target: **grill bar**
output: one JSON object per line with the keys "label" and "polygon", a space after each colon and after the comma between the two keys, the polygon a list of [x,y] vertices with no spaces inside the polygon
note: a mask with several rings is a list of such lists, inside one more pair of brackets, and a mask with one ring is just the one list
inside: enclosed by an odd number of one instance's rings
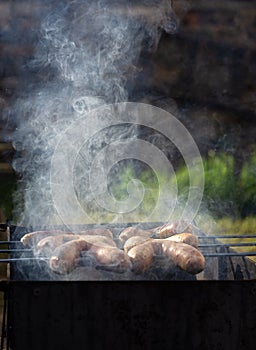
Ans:
{"label": "grill bar", "polygon": [[14,245],[18,244],[22,245],[23,244],[19,241],[0,241],[0,245],[7,245],[11,244]]}
{"label": "grill bar", "polygon": [[12,262],[29,261],[45,261],[49,260],[49,258],[45,258],[41,257],[40,258],[32,257],[34,258],[30,257],[32,258],[12,258],[0,259],[0,263],[8,263]]}
{"label": "grill bar", "polygon": [[252,256],[256,256],[256,252],[230,252],[226,253],[204,253],[202,254],[206,257],[236,257],[234,256],[241,257]]}
{"label": "grill bar", "polygon": [[203,235],[197,237],[200,239],[222,239],[226,238],[228,239],[243,238],[241,239],[246,238],[256,238],[256,235],[254,234],[246,234],[244,235],[219,235],[215,236]]}
{"label": "grill bar", "polygon": [[0,253],[26,253],[31,252],[32,254],[33,250],[31,249],[0,249]]}
{"label": "grill bar", "polygon": [[227,244],[217,243],[209,244],[211,243],[207,244],[201,244],[200,243],[199,248],[216,247],[243,247],[256,246],[256,242],[252,242],[254,243],[233,243]]}
{"label": "grill bar", "polygon": [[[256,238],[256,235],[254,234],[247,234],[245,235],[225,235],[211,236],[207,235],[203,236],[204,235],[196,236],[200,239],[235,239],[252,238]],[[19,241],[0,241],[0,244],[23,244]]]}
{"label": "grill bar", "polygon": [[[239,257],[256,256],[256,252],[236,252],[232,253],[203,253],[204,257]],[[14,262],[33,261],[47,261],[50,259],[48,258],[36,258],[32,257],[34,258],[12,258],[0,259],[0,263],[10,263]]]}
{"label": "grill bar", "polygon": [[[247,247],[256,246],[256,243],[234,243],[228,244],[215,243],[211,244],[199,244],[198,248],[204,248],[225,247]],[[0,249],[0,253],[17,253],[24,252],[28,253],[29,252],[33,252],[33,250],[31,249],[24,249],[20,248],[22,249]]]}

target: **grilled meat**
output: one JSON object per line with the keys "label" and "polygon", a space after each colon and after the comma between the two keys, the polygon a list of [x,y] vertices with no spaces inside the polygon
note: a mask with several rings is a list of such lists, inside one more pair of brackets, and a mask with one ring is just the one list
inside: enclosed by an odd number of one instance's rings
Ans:
{"label": "grilled meat", "polygon": [[205,267],[205,260],[202,254],[194,247],[184,243],[180,242],[175,242],[168,239],[154,239],[144,242],[146,243],[139,244],[135,246],[128,251],[128,255],[132,262],[134,272],[139,273],[143,272],[150,267],[153,261],[154,255],[163,255],[169,258],[174,264],[187,272],[192,274],[196,274],[202,271]]}
{"label": "grilled meat", "polygon": [[54,271],[58,273],[64,274],[70,272],[77,266],[79,257],[83,251],[87,252],[94,257],[98,265],[108,266],[106,267],[112,266],[117,270],[121,271],[125,270],[129,268],[130,264],[129,258],[125,252],[115,247],[114,244],[110,244],[107,242],[96,240],[89,239],[90,236],[85,236],[87,237],[80,236],[80,238],[63,244],[55,249],[50,259],[50,268]]}

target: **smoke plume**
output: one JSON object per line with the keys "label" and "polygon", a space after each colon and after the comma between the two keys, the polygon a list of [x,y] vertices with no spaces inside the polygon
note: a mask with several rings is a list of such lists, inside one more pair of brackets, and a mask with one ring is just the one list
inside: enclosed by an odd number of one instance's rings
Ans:
{"label": "smoke plume", "polygon": [[[24,80],[24,84],[13,109],[8,112],[17,117],[17,126],[13,141],[17,154],[13,167],[21,176],[19,191],[15,196],[16,200],[16,215],[18,219],[18,223],[33,227],[58,222],[58,217],[53,204],[50,187],[50,178],[51,158],[62,132],[83,115],[94,108],[107,104],[118,102],[128,101],[132,92],[135,88],[143,69],[141,58],[142,50],[144,56],[156,48],[162,31],[173,32],[176,28],[176,23],[174,19],[170,1],[144,0],[140,1],[118,0],[102,0],[94,1],[87,0],[83,1],[46,1],[48,8],[47,14],[42,18],[34,55],[27,67],[27,76],[37,74],[36,84],[31,80]],[[128,132],[126,128],[124,134]]]}

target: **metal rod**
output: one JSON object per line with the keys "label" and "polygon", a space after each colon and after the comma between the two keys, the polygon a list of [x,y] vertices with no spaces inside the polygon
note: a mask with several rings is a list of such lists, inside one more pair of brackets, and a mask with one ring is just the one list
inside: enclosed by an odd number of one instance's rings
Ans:
{"label": "metal rod", "polygon": [[[202,236],[197,236],[199,240],[200,239],[202,240],[209,239],[227,239],[250,238],[256,238],[256,234],[247,234],[243,235],[220,235],[212,236],[208,235]],[[22,242],[20,241],[0,241],[0,244],[4,245],[4,244],[8,245],[9,244],[18,244],[22,245]]]}
{"label": "metal rod", "polygon": [[229,253],[203,253],[204,257],[221,257],[238,256],[242,256],[240,257],[247,256],[256,256],[256,252],[234,252]]}
{"label": "metal rod", "polygon": [[216,239],[225,238],[229,239],[238,238],[256,238],[256,235],[254,234],[248,234],[244,235],[226,235],[210,236],[209,235],[203,236],[198,236],[199,239]]}
{"label": "metal rod", "polygon": [[27,261],[36,261],[34,260],[41,261],[46,261],[50,259],[48,258],[8,258],[4,259],[0,259],[0,263],[8,263],[12,262]]}
{"label": "metal rod", "polygon": [[243,247],[252,246],[256,246],[256,242],[252,242],[254,243],[233,243],[227,244],[217,243],[209,244],[211,243],[207,244],[199,244],[198,248],[213,247]]}
{"label": "metal rod", "polygon": [[33,250],[31,249],[0,249],[0,253],[21,253],[25,252],[23,253],[33,252]]}
{"label": "metal rod", "polygon": [[22,242],[18,241],[0,241],[0,244],[4,245],[4,244],[8,245],[9,244],[22,244]]}

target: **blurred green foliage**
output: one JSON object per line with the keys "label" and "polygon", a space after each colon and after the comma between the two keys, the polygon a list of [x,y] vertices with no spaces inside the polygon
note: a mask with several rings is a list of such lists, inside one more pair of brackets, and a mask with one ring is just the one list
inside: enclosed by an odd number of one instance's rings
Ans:
{"label": "blurred green foliage", "polygon": [[[242,219],[241,218],[232,220],[228,217],[224,217],[218,220],[218,226],[221,228],[222,234],[230,234],[232,231],[232,234],[255,234],[256,224],[256,217],[250,216],[247,217]],[[247,241],[250,242],[252,238],[248,238]],[[252,242],[255,242],[255,239],[252,239]],[[248,251],[248,246],[247,249]]]}
{"label": "blurred green foliage", "polygon": [[[229,218],[231,224],[236,219],[242,219],[248,217],[256,217],[256,151],[252,152],[248,160],[238,167],[236,159],[233,155],[211,151],[207,157],[203,159],[205,181],[204,196],[201,206],[201,212],[207,211],[215,220],[219,220],[223,218]],[[175,168],[175,175],[171,177],[167,174],[160,173],[156,173],[146,165],[139,166],[131,161],[117,166],[109,176],[109,193],[115,197],[117,201],[125,201],[129,195],[129,185],[134,185],[134,179],[139,180],[144,188],[144,199],[138,206],[135,211],[123,217],[127,221],[139,220],[148,216],[155,207],[159,196],[159,187],[162,182],[171,187],[175,187],[177,181],[178,193],[178,200],[181,205],[186,202],[189,190],[189,174],[187,168],[184,164]],[[0,207],[5,217],[11,219],[13,206],[12,195],[16,188],[16,182],[15,175],[11,174],[5,174],[0,176]],[[100,213],[96,203],[88,203],[87,207],[92,213],[92,217],[102,217],[102,221],[110,221],[114,219],[115,215],[103,210]]]}
{"label": "blurred green foliage", "polygon": [[249,161],[243,164],[240,175],[237,185],[240,190],[238,204],[239,202],[239,210],[242,216],[244,217],[248,215],[256,215],[256,152],[252,154],[252,155]]}
{"label": "blurred green foliage", "polygon": [[[232,219],[256,215],[256,152],[252,153],[249,161],[244,163],[239,170],[234,156],[229,154],[223,153],[216,154],[212,150],[207,158],[203,159],[204,173],[205,178],[204,197],[202,203],[202,208],[206,208],[215,219],[219,219],[225,217],[229,217]],[[134,170],[129,164],[128,167],[121,168],[117,179],[112,180],[112,193],[118,200],[125,199],[128,194],[127,189],[127,185],[132,179],[137,178],[142,182],[145,189],[145,193],[144,200],[140,207],[140,214],[145,213],[153,208],[157,200],[159,189],[159,182],[165,177],[167,179],[168,175],[160,173],[155,174],[149,169],[143,169],[139,172]],[[169,179],[170,186],[174,186],[177,180],[179,201],[185,202],[189,192],[189,186],[190,182],[188,170],[186,166],[182,165],[175,170],[175,175]]]}
{"label": "blurred green foliage", "polygon": [[[235,163],[233,155],[224,154],[224,153],[216,155],[213,151],[208,158],[203,159],[204,174],[205,180],[204,191],[203,206],[208,208],[208,209],[216,218],[226,216],[235,216],[239,215],[239,212],[237,204],[238,193],[237,180],[235,174]],[[180,194],[188,193],[189,189],[189,176],[187,168],[183,166],[176,171],[176,177]]]}

